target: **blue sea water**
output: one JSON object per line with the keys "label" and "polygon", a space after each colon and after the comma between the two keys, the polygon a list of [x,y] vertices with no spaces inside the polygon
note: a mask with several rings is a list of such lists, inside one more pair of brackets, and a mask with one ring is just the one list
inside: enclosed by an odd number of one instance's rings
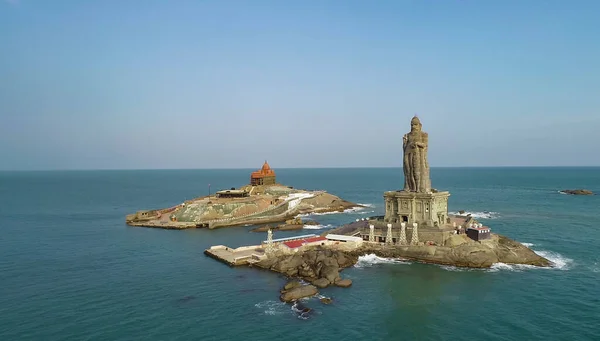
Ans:
{"label": "blue sea water", "polygon": [[[450,211],[466,210],[480,216],[494,231],[530,245],[532,249],[555,262],[554,268],[543,269],[499,264],[488,270],[468,270],[363,257],[354,268],[344,270],[342,275],[355,281],[351,288],[326,288],[320,292],[334,300],[332,305],[323,305],[315,297],[303,303],[314,311],[307,319],[298,317],[290,305],[279,302],[277,293],[286,280],[279,274],[248,268],[231,268],[203,255],[203,250],[218,243],[235,247],[260,242],[266,235],[249,232],[251,226],[215,230],[197,229],[178,231],[125,226],[124,216],[140,209],[167,207],[207,193],[210,182],[212,190],[242,185],[248,181],[249,170],[76,171],[56,172],[0,172],[0,340],[270,340],[278,338],[399,340],[600,340],[600,196],[564,196],[559,189],[586,188],[600,193],[600,168],[433,168],[431,177],[435,188],[451,191]],[[298,188],[323,189],[349,200],[372,206],[361,211],[312,217],[328,229],[368,215],[383,214],[382,192],[399,188],[403,182],[401,169],[380,169],[277,169],[278,181]],[[275,233],[276,237],[325,231],[321,229]]]}

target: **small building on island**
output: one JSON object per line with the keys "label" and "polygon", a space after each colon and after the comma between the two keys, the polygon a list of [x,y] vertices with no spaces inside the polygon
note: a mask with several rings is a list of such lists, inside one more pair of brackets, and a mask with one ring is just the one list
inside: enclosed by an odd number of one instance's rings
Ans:
{"label": "small building on island", "polygon": [[472,226],[467,227],[466,231],[466,235],[470,238],[475,241],[485,240],[491,238],[491,232],[490,228],[481,224],[475,224]]}
{"label": "small building on island", "polygon": [[250,183],[252,186],[265,185],[272,185],[276,184],[276,176],[274,171],[270,167],[266,160],[261,169],[251,173]]}
{"label": "small building on island", "polygon": [[248,197],[249,193],[245,190],[241,190],[231,189],[232,190],[227,190],[217,191],[216,193],[216,197],[219,198],[241,198]]}
{"label": "small building on island", "polygon": [[325,237],[327,240],[335,244],[339,244],[340,243],[349,245],[355,247],[362,245],[364,239],[359,236],[351,236],[335,234],[327,234]]}

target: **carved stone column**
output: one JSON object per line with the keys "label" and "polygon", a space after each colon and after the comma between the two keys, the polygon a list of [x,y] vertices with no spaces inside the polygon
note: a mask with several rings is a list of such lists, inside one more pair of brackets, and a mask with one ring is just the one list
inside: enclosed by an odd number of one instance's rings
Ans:
{"label": "carved stone column", "polygon": [[387,234],[385,243],[388,245],[392,245],[393,244],[392,229],[392,225],[393,224],[389,223],[387,225]]}
{"label": "carved stone column", "polygon": [[419,241],[418,234],[418,225],[417,223],[413,223],[413,228],[411,241],[411,245],[417,245]]}
{"label": "carved stone column", "polygon": [[398,245],[405,245],[407,244],[406,233],[406,224],[407,223],[403,222],[401,224],[400,237],[399,235]]}

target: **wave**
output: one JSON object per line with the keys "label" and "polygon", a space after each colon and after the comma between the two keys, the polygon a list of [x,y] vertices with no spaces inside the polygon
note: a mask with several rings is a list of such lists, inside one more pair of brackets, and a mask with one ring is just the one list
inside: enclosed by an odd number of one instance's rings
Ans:
{"label": "wave", "polygon": [[287,309],[285,308],[286,304],[284,302],[270,300],[261,302],[255,304],[255,307],[261,309],[265,309],[264,312],[265,315],[280,315],[286,313]]}
{"label": "wave", "polygon": [[358,204],[360,205],[367,206],[365,207],[361,207],[349,208],[342,211],[326,212],[319,212],[299,214],[295,217],[302,217],[321,216],[325,215],[344,214],[364,214],[373,213],[376,211],[372,210],[368,210],[366,209],[371,208],[375,206],[371,204]]}
{"label": "wave", "polygon": [[454,212],[450,212],[448,213],[454,215],[458,216],[465,217],[469,215],[476,219],[495,219],[499,217],[499,213],[497,212],[484,211],[480,212],[473,212],[465,211],[464,213]]}
{"label": "wave", "polygon": [[377,256],[374,254],[367,254],[369,255],[359,256],[358,261],[353,267],[360,268],[371,267],[378,264],[411,264],[411,263],[403,260],[397,259],[385,258]]}
{"label": "wave", "polygon": [[314,311],[312,309],[305,306],[301,304],[302,299],[299,301],[295,301],[291,307],[291,311],[296,314],[297,314],[298,319],[306,320],[310,318],[310,314]]}
{"label": "wave", "polygon": [[329,229],[335,227],[331,224],[325,225],[318,224],[320,225],[304,225],[303,229],[312,230],[318,230],[325,229]]}
{"label": "wave", "polygon": [[573,263],[573,259],[568,258],[556,252],[543,250],[532,250],[537,254],[549,260],[552,264],[551,268],[562,270],[569,270]]}
{"label": "wave", "polygon": [[533,246],[535,246],[535,244],[531,243],[526,243],[525,242],[521,243],[521,244],[529,248]]}

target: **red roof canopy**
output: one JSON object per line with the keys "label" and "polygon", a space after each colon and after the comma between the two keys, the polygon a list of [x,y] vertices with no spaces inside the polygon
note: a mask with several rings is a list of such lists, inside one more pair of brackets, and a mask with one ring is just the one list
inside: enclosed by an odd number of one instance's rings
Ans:
{"label": "red roof canopy", "polygon": [[326,238],[321,236],[316,236],[318,237],[314,237],[303,239],[285,242],[283,244],[292,249],[300,247],[306,244],[321,241],[327,240]]}

